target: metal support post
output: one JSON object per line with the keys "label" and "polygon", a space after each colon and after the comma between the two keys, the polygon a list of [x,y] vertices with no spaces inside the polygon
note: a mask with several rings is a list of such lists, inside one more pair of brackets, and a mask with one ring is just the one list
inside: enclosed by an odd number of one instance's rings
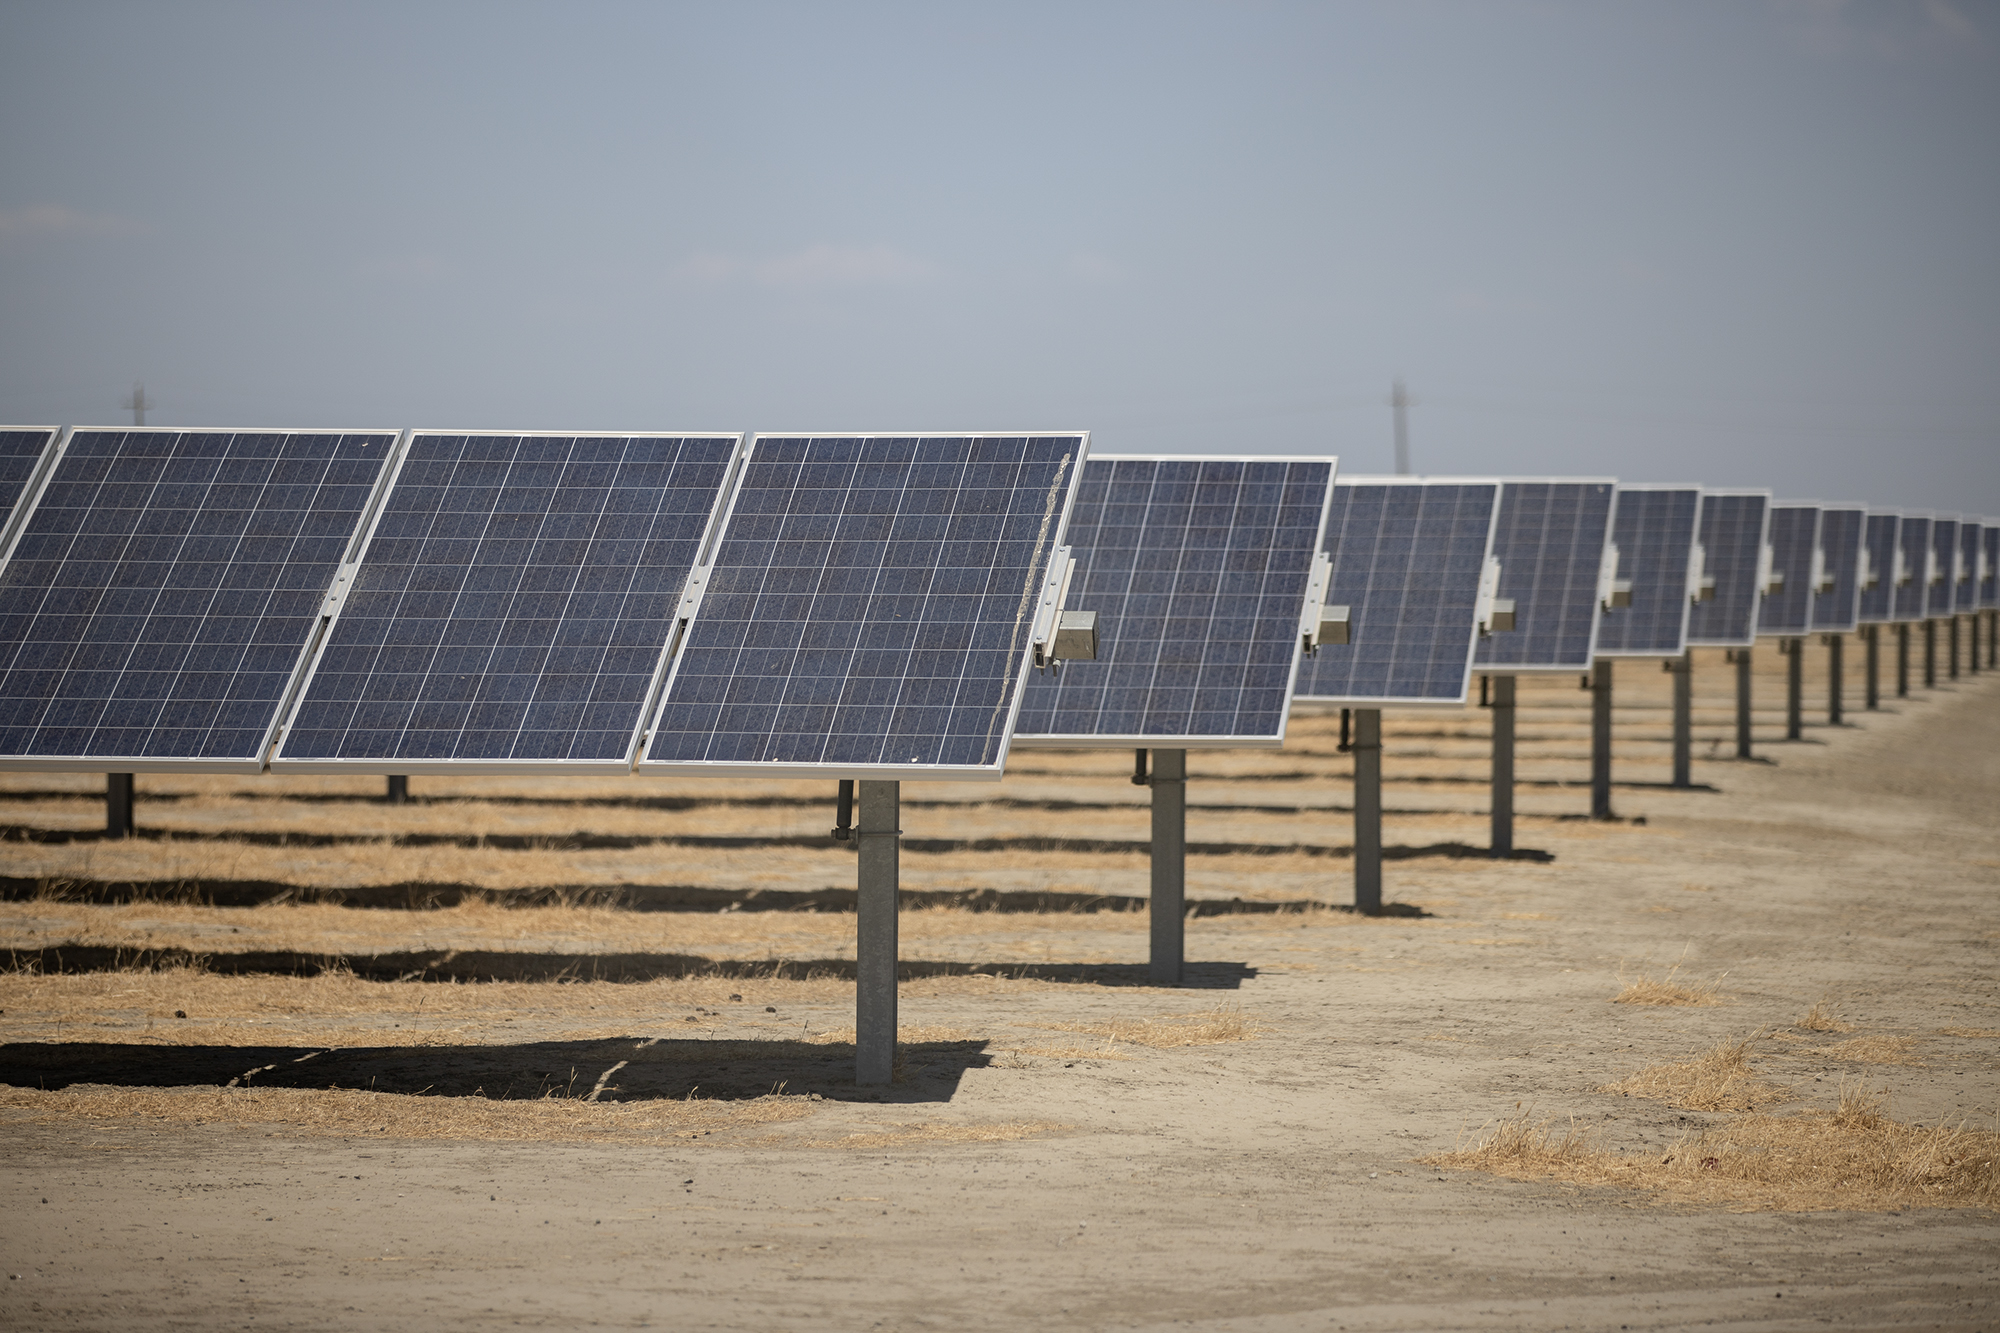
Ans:
{"label": "metal support post", "polygon": [[106,773],[106,836],[115,839],[131,836],[135,832],[134,813],[134,775],[130,773]]}
{"label": "metal support post", "polygon": [[1948,679],[1957,680],[1960,674],[1960,618],[1955,614],[1948,619]]}
{"label": "metal support post", "polygon": [[1977,675],[1981,669],[1981,615],[1976,611],[1967,618],[1968,648],[1967,666],[1969,674]]}
{"label": "metal support post", "polygon": [[1828,723],[1835,726],[1844,725],[1844,683],[1843,670],[1844,636],[1839,634],[1827,635],[1829,681],[1828,688]]}
{"label": "metal support post", "polygon": [[1355,908],[1367,915],[1380,915],[1382,905],[1381,713],[1379,709],[1353,709],[1354,807]]}
{"label": "metal support post", "polygon": [[1490,707],[1492,734],[1492,751],[1490,855],[1496,858],[1510,857],[1514,849],[1514,772],[1516,721],[1516,678],[1510,675],[1491,677]]}
{"label": "metal support post", "polygon": [[1591,755],[1591,815],[1592,819],[1607,820],[1613,818],[1611,803],[1613,664],[1612,659],[1600,658],[1593,665],[1591,678],[1592,710]]}
{"label": "metal support post", "polygon": [[1795,741],[1802,738],[1802,692],[1803,640],[1798,638],[1780,640],[1780,649],[1787,657],[1787,689],[1786,740]]}
{"label": "metal support post", "polygon": [[1906,622],[1896,624],[1897,640],[1897,698],[1908,698],[1910,679],[1910,625]]}
{"label": "metal support post", "polygon": [[1923,623],[1924,639],[1924,652],[1923,671],[1924,685],[1926,689],[1934,689],[1937,683],[1937,649],[1936,620],[1927,618]]}
{"label": "metal support post", "polygon": [[1987,665],[1989,669],[2000,669],[2000,610],[1987,611],[1988,623],[1987,646]]}
{"label": "metal support post", "polygon": [[857,829],[857,917],[856,1082],[862,1085],[886,1085],[892,1081],[897,1035],[898,896],[899,879],[899,782],[862,780],[859,784],[859,819]]}
{"label": "metal support post", "polygon": [[1672,753],[1672,785],[1677,788],[1691,788],[1692,722],[1692,655],[1690,649],[1677,659],[1670,660],[1667,665],[1673,676]]}
{"label": "metal support post", "polygon": [[1865,649],[1866,668],[1865,685],[1865,708],[1870,711],[1879,710],[1880,690],[1879,668],[1880,664],[1879,641],[1881,626],[1877,624],[1864,627],[1862,633]]}
{"label": "metal support post", "polygon": [[386,801],[391,804],[400,804],[407,803],[409,799],[407,775],[389,775],[387,779]]}
{"label": "metal support post", "polygon": [[1154,749],[1152,757],[1152,798],[1149,979],[1153,985],[1178,986],[1182,981],[1184,953],[1185,879],[1185,749]]}
{"label": "metal support post", "polygon": [[1736,758],[1744,760],[1752,759],[1752,649],[1747,647],[1731,650],[1731,658],[1736,668]]}

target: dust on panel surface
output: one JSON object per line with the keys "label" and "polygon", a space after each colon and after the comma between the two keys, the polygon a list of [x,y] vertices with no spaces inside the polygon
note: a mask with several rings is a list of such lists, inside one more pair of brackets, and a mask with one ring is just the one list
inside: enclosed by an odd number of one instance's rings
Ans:
{"label": "dust on panel surface", "polygon": [[290,760],[407,760],[480,762],[621,761],[628,756],[685,587],[737,445],[737,437],[474,435],[415,435],[279,755]]}
{"label": "dust on panel surface", "polygon": [[1324,646],[1300,665],[1297,697],[1370,702],[1378,700],[1448,703],[1464,700],[1470,674],[1481,572],[1490,544],[1498,487],[1496,483],[1433,483],[1344,482],[1336,484],[1325,537],[1332,564],[1327,603],[1350,607],[1350,643]]}
{"label": "dust on panel surface", "polygon": [[646,756],[647,762],[849,767],[896,765],[996,768],[1004,754],[1037,604],[1085,445],[1081,435],[757,438],[746,465],[697,615],[675,664]]}
{"label": "dust on panel surface", "polygon": [[1580,669],[1588,668],[1599,605],[1598,580],[1616,492],[1612,482],[1507,482],[1503,486],[1492,552],[1501,564],[1497,596],[1515,601],[1515,630],[1479,639],[1474,660],[1479,668],[1530,667]]}
{"label": "dust on panel surface", "polygon": [[1078,561],[1068,605],[1098,614],[1099,657],[1030,676],[1017,728],[1021,736],[1280,737],[1297,653],[1300,620],[1333,468],[1326,460],[1094,459],[1087,461],[1065,540]]}
{"label": "dust on panel surface", "polygon": [[395,440],[394,435],[135,431],[75,431],[0,578],[0,755],[57,758],[256,761],[298,663],[316,628],[321,606]]}

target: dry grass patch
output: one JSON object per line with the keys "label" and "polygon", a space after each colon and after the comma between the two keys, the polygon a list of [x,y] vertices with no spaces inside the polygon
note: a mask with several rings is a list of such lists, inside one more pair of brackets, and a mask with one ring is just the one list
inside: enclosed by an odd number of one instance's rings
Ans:
{"label": "dry grass patch", "polygon": [[481,1097],[416,1096],[351,1090],[76,1088],[54,1092],[0,1086],[0,1114],[13,1123],[55,1123],[80,1120],[206,1125],[260,1126],[299,1136],[494,1141],[682,1141],[709,1132],[797,1121],[813,1114],[818,1105],[803,1096],[771,1096],[739,1101],[664,1100],[610,1104],[560,1096],[500,1101]]}
{"label": "dry grass patch", "polygon": [[1482,1171],[1517,1179],[1552,1179],[1583,1186],[1611,1186],[1650,1191],[1660,1201],[1721,1205],[1736,1211],[1888,1210],[1909,1207],[2000,1208],[2000,1133],[1944,1124],[1930,1127],[1898,1123],[1887,1115],[1880,1095],[1844,1089],[1839,1109],[1778,1116],[1757,1113],[1716,1129],[1685,1136],[1662,1154],[1621,1154],[1604,1149],[1598,1131],[1534,1121],[1532,1109],[1493,1126],[1472,1145],[1421,1159],[1428,1166]]}
{"label": "dry grass patch", "polygon": [[1635,1005],[1707,1007],[1723,1004],[1726,998],[1719,991],[1721,976],[1714,980],[1689,984],[1678,979],[1680,966],[1677,962],[1659,979],[1642,974],[1627,983],[1621,970],[1619,977],[1622,988],[1610,1002]]}
{"label": "dry grass patch", "polygon": [[1139,1019],[1122,1019],[1104,1023],[1038,1024],[1040,1028],[1102,1037],[1104,1041],[1154,1048],[1170,1048],[1253,1040],[1262,1026],[1235,1006],[1219,1006],[1213,1009],[1181,1015]]}
{"label": "dry grass patch", "polygon": [[1970,1039],[2000,1039],[2000,1029],[1960,1027],[1938,1028],[1939,1035]]}
{"label": "dry grass patch", "polygon": [[1915,1057],[1912,1049],[1915,1044],[1908,1038],[1879,1035],[1871,1035],[1852,1039],[1832,1046],[1811,1048],[1805,1053],[1848,1062],[1882,1065],[1899,1065],[1921,1067],[1923,1062]]}
{"label": "dry grass patch", "polygon": [[1135,1057],[1114,1049],[1109,1042],[1100,1047],[1091,1048],[1045,1044],[1016,1044],[1000,1048],[1002,1054],[1036,1057],[1068,1061],[1097,1060],[1126,1061]]}
{"label": "dry grass patch", "polygon": [[1841,1020],[1824,1001],[1814,1004],[1798,1021],[1794,1026],[1805,1031],[1816,1032],[1848,1032],[1853,1030],[1853,1026]]}
{"label": "dry grass patch", "polygon": [[[898,1045],[941,1043],[962,1043],[979,1041],[983,1039],[963,1029],[946,1026],[908,1025],[897,1028],[897,1041]],[[810,1044],[853,1044],[856,1040],[856,1028],[849,1026],[844,1028],[813,1032],[803,1039]]]}
{"label": "dry grass patch", "polygon": [[866,1151],[897,1148],[1014,1141],[1067,1132],[1074,1126],[1053,1122],[1016,1122],[982,1125],[939,1124],[904,1126],[828,1139],[791,1140],[788,1145]]}
{"label": "dry grass patch", "polygon": [[1740,1040],[1724,1040],[1691,1061],[1650,1066],[1598,1091],[1662,1100],[1677,1108],[1711,1111],[1743,1111],[1791,1100],[1791,1092],[1760,1080],[1747,1062],[1752,1045],[1760,1033]]}

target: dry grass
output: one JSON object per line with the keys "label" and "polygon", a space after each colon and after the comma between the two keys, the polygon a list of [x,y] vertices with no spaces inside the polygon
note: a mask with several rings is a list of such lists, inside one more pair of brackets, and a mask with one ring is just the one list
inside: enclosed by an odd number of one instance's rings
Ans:
{"label": "dry grass", "polygon": [[1624,1154],[1605,1150],[1596,1131],[1535,1121],[1531,1110],[1494,1125],[1471,1146],[1419,1159],[1428,1166],[1482,1171],[1518,1179],[1553,1179],[1580,1186],[1611,1186],[1648,1191],[1660,1201],[1721,1205],[1737,1211],[1889,1210],[1909,1207],[2000,1208],[2000,1134],[1947,1124],[1930,1127],[1898,1123],[1889,1117],[1879,1095],[1843,1088],[1839,1109],[1780,1116],[1755,1113],[1716,1129],[1685,1136],[1662,1154]]}
{"label": "dry grass", "polygon": [[[945,1026],[899,1025],[897,1031],[898,1045],[940,1043],[978,1042],[981,1038],[963,1029]],[[854,1044],[857,1032],[853,1026],[843,1028],[812,1032],[804,1039],[810,1044]]]}
{"label": "dry grass", "polygon": [[1897,1065],[1921,1067],[1923,1062],[1914,1056],[1912,1039],[1879,1035],[1871,1035],[1852,1039],[1832,1046],[1811,1048],[1805,1053],[1831,1059],[1875,1065]]}
{"label": "dry grass", "polygon": [[1752,1110],[1791,1099],[1789,1091],[1759,1080],[1747,1061],[1758,1033],[1741,1040],[1724,1040],[1691,1061],[1651,1066],[1598,1090],[1605,1092],[1662,1100],[1675,1107],[1705,1111]]}
{"label": "dry grass", "polygon": [[608,1139],[639,1142],[699,1138],[714,1132],[796,1121],[812,1115],[819,1105],[804,1097],[771,1096],[739,1101],[662,1100],[607,1104],[563,1096],[508,1101],[474,1097],[415,1096],[347,1090],[243,1089],[200,1088],[183,1090],[74,1088],[56,1093],[0,1086],[5,1122],[42,1124],[82,1120],[158,1124],[263,1126],[278,1132],[307,1137],[508,1141],[582,1141]]}
{"label": "dry grass", "polygon": [[1677,978],[1681,964],[1675,963],[1659,980],[1643,974],[1626,983],[1621,969],[1619,979],[1623,987],[1611,1002],[1632,1005],[1705,1007],[1723,1004],[1726,998],[1719,991],[1720,977],[1711,981],[1687,984]]}
{"label": "dry grass", "polygon": [[789,1140],[786,1145],[864,1151],[976,1143],[1008,1142],[1069,1132],[1074,1126],[1053,1122],[1017,1122],[979,1125],[936,1124],[904,1126],[828,1139]]}
{"label": "dry grass", "polygon": [[2000,1029],[1959,1027],[1937,1029],[1939,1035],[1970,1039],[2000,1039]]}
{"label": "dry grass", "polygon": [[1848,1032],[1853,1030],[1853,1026],[1841,1020],[1824,1001],[1815,1004],[1793,1025],[1805,1031],[1816,1032]]}
{"label": "dry grass", "polygon": [[1153,1048],[1169,1048],[1252,1040],[1258,1035],[1261,1025],[1234,1006],[1219,1006],[1213,1009],[1188,1014],[1155,1018],[1113,1020],[1107,1023],[1037,1024],[1047,1030],[1071,1032],[1099,1037],[1108,1043],[1114,1042]]}

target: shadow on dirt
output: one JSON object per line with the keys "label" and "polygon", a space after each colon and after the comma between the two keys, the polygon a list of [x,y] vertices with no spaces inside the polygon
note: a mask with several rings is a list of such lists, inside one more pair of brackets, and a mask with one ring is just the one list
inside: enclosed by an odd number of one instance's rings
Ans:
{"label": "shadow on dirt", "polygon": [[986,1040],[911,1042],[899,1046],[896,1082],[886,1089],[856,1087],[854,1045],[783,1040],[748,1041],[623,1037],[497,1045],[324,1048],[268,1046],[178,1046],[78,1043],[0,1045],[0,1084],[53,1091],[68,1088],[272,1088],[373,1091],[398,1094],[516,1100],[550,1097],[617,1102],[668,1100],[744,1100],[779,1092],[849,1101],[942,1102],[953,1098],[965,1071],[989,1066]]}

